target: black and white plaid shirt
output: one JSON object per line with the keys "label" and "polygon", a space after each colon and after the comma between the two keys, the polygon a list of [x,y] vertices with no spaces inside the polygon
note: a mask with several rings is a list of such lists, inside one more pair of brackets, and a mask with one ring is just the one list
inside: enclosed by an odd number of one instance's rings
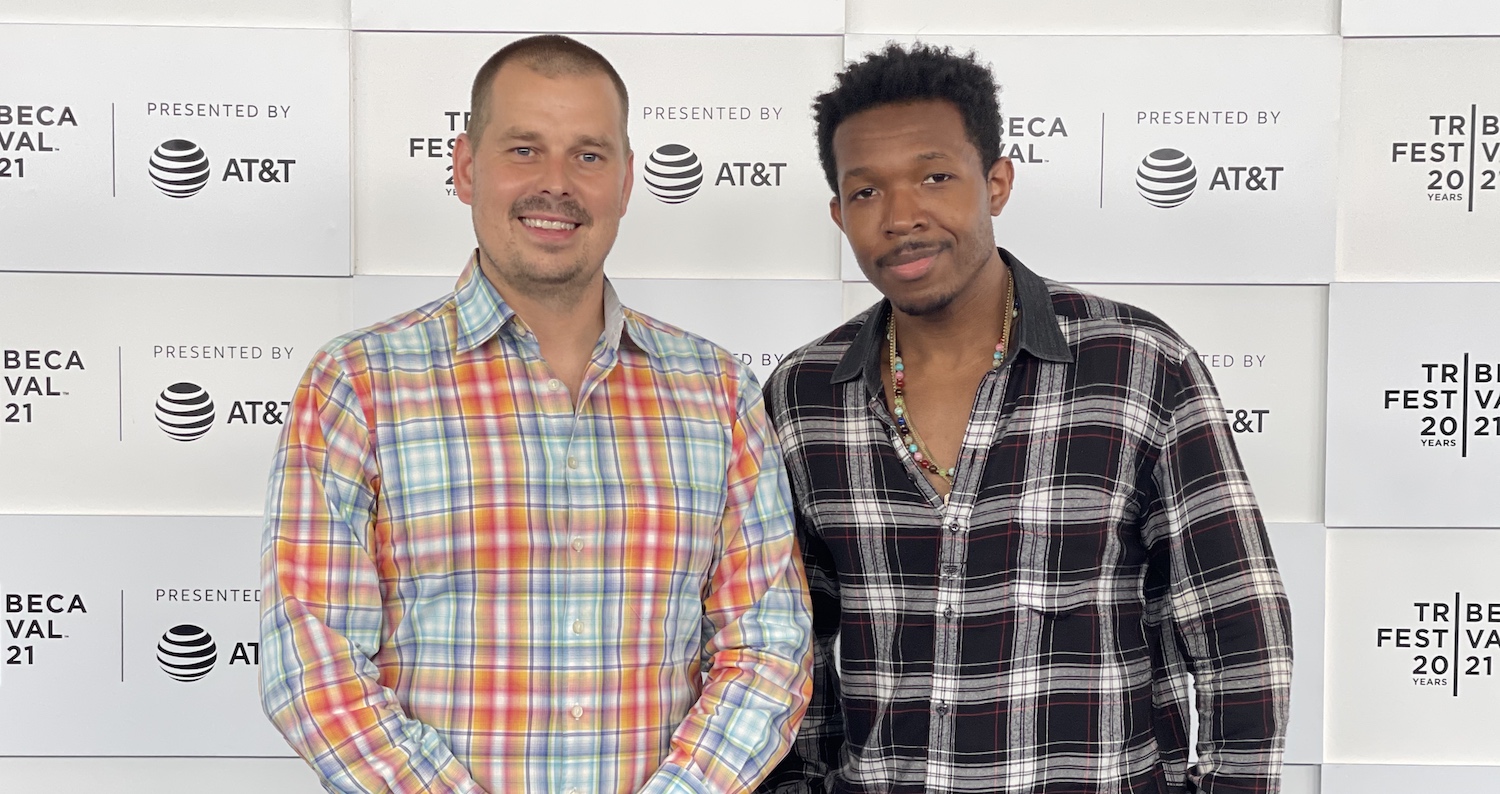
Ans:
{"label": "black and white plaid shirt", "polygon": [[[950,499],[941,500],[902,445],[883,398],[879,358],[889,306],[884,301],[787,358],[769,380],[766,395],[792,477],[817,633],[814,697],[793,751],[763,786],[763,791],[1066,794],[1270,793],[1278,791],[1291,676],[1290,615],[1264,528],[1211,379],[1193,349],[1152,314],[1037,277],[1002,249],[1014,274],[1021,311],[1016,355],[980,381]],[[1193,688],[1201,716],[1197,763],[1189,770],[1187,726]]]}

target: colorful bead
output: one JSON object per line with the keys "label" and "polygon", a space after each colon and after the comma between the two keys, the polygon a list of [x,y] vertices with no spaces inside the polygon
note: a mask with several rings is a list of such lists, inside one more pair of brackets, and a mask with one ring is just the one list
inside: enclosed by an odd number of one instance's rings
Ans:
{"label": "colorful bead", "polygon": [[[889,359],[892,376],[892,407],[903,444],[911,455],[914,462],[923,469],[947,481],[952,484],[956,475],[956,466],[942,469],[929,459],[920,440],[906,415],[904,395],[905,369],[904,362],[896,349],[895,319],[893,314],[888,321],[886,336],[889,347]],[[1005,352],[1008,346],[1011,325],[1008,321],[992,356],[992,368],[998,368],[1005,359]],[[1019,315],[1014,302],[1014,281],[1010,282],[1006,299],[1012,306],[1011,319]]]}

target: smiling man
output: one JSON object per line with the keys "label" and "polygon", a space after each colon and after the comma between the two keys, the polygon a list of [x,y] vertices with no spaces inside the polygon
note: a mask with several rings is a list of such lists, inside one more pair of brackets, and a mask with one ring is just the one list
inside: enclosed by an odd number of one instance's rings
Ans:
{"label": "smiling man", "polygon": [[539,36],[516,42],[490,57],[473,82],[471,124],[454,149],[457,196],[471,207],[478,246],[451,295],[333,342],[317,354],[296,395],[271,478],[263,551],[262,691],[266,713],[329,790],[341,792],[740,792],[753,788],[785,752],[808,699],[810,627],[805,578],[795,546],[786,478],[755,379],[728,351],[621,306],[601,270],[632,192],[626,88],[612,66],[595,51],[565,36]]}
{"label": "smiling man", "polygon": [[[1260,516],[1208,373],[1187,343],[1151,314],[1039,277],[995,243],[992,221],[1010,199],[1015,170],[1000,154],[1000,117],[993,77],[985,66],[944,48],[892,46],[850,66],[814,104],[820,155],[833,196],[829,207],[865,274],[886,299],[786,358],[767,384],[767,401],[784,445],[814,609],[814,697],[793,750],[762,790],[780,792],[1083,794],[1268,794],[1278,789],[1291,671],[1289,611]],[[1193,688],[1200,720],[1196,764],[1189,766],[1187,733]]]}

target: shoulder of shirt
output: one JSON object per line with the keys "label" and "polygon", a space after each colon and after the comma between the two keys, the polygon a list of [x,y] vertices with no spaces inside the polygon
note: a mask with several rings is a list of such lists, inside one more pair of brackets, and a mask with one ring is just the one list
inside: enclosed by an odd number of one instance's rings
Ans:
{"label": "shoulder of shirt", "polygon": [[1130,304],[1099,296],[1074,286],[1044,278],[1059,325],[1070,347],[1077,351],[1081,346],[1115,337],[1127,337],[1133,344],[1149,346],[1173,361],[1179,361],[1193,352],[1191,346],[1168,324],[1151,312]]}
{"label": "shoulder of shirt", "polygon": [[680,371],[686,368],[695,368],[709,375],[728,375],[737,381],[754,380],[754,375],[744,363],[725,348],[703,337],[625,306],[627,324],[633,323],[636,328],[627,328],[626,333],[631,334],[638,328],[647,338],[634,340],[650,355],[659,360],[669,369]]}
{"label": "shoulder of shirt", "polygon": [[832,374],[865,324],[873,316],[881,303],[877,302],[827,333],[785,355],[768,381],[772,382],[821,373],[825,379]]}
{"label": "shoulder of shirt", "polygon": [[[456,313],[455,293],[451,292],[424,305],[339,336],[324,345],[319,351],[342,363],[375,349],[391,352],[429,352],[432,348],[432,324],[440,324]],[[450,333],[445,327],[441,334]]]}

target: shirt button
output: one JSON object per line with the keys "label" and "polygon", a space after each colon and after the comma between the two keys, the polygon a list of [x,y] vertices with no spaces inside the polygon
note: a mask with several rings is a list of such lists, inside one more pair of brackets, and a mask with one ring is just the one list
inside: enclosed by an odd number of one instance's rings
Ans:
{"label": "shirt button", "polygon": [[549,389],[554,392],[560,391],[563,385],[559,379],[553,378],[548,381],[547,385]]}
{"label": "shirt button", "polygon": [[944,609],[943,613],[944,617],[951,620],[954,616],[954,612],[953,607],[949,606]]}
{"label": "shirt button", "polygon": [[571,716],[576,720],[578,720],[582,718],[584,714],[584,708],[580,705],[574,705],[570,711]]}
{"label": "shirt button", "polygon": [[946,564],[941,567],[941,575],[946,578],[952,578],[958,576],[958,565]]}
{"label": "shirt button", "polygon": [[947,715],[949,710],[949,706],[945,703],[939,703],[936,707],[936,712],[940,715]]}
{"label": "shirt button", "polygon": [[567,465],[569,469],[578,469],[578,460],[574,457],[569,457],[567,460]]}
{"label": "shirt button", "polygon": [[957,533],[959,530],[959,524],[955,521],[947,523],[945,528],[951,533]]}
{"label": "shirt button", "polygon": [[582,634],[584,630],[584,623],[580,620],[575,620],[572,625],[572,632],[575,634]]}
{"label": "shirt button", "polygon": [[575,537],[571,543],[571,548],[576,552],[580,552],[584,549],[585,543],[582,537]]}

